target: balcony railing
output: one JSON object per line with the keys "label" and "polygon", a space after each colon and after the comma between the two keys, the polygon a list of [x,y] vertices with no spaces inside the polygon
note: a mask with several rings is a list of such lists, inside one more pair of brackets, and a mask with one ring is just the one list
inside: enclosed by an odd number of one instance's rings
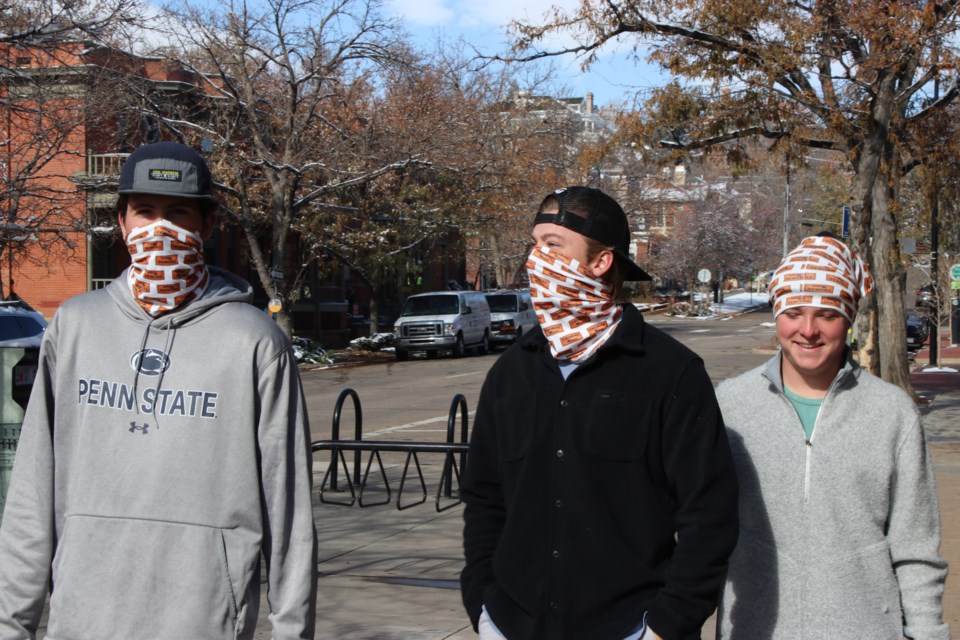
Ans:
{"label": "balcony railing", "polygon": [[88,176],[115,176],[119,175],[121,168],[130,153],[116,153],[96,154],[88,153],[87,158],[87,165],[86,172]]}

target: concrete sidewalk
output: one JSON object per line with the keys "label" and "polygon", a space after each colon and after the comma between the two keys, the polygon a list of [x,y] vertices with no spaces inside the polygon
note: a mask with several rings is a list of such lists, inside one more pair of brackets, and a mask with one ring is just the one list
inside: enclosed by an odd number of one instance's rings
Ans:
{"label": "concrete sidewalk", "polygon": [[[336,506],[321,503],[319,492],[330,454],[317,454],[315,468],[315,517],[319,538],[317,638],[323,640],[473,640],[477,639],[461,606],[458,578],[462,563],[461,537],[462,507],[458,506],[438,513],[433,503],[441,470],[442,455],[426,455],[421,458],[427,489],[426,503],[397,510],[395,492],[391,497],[392,505],[365,508]],[[943,371],[923,372],[924,366],[918,364],[911,376],[919,396],[926,400],[920,405],[936,474],[943,527],[941,552],[952,565],[944,600],[945,618],[955,633],[960,634],[960,373]],[[405,462],[398,454],[383,455],[391,486],[396,490]],[[267,601],[263,596],[255,639],[269,640],[271,636]],[[420,499],[422,494],[414,467],[402,497],[404,506]],[[364,497],[367,504],[387,497],[373,482],[373,491]],[[703,628],[702,638],[713,639],[714,625],[712,617]],[[349,493],[326,494],[324,499],[349,499]]]}
{"label": "concrete sidewalk", "polygon": [[921,401],[919,406],[924,416],[924,426],[935,468],[941,514],[942,528],[941,554],[947,558],[950,568],[944,600],[945,618],[952,628],[953,634],[960,634],[960,345],[951,344],[949,326],[940,329],[939,359],[931,364],[929,346],[924,347],[916,355],[910,378]]}
{"label": "concrete sidewalk", "polygon": [[[476,638],[461,606],[457,579],[462,564],[461,547],[462,506],[438,514],[433,505],[440,470],[438,456],[421,457],[428,486],[428,503],[398,511],[394,505],[366,508],[331,506],[317,503],[316,512],[320,552],[317,627],[317,638],[346,640],[464,640]],[[925,401],[921,406],[937,479],[943,525],[942,552],[953,567],[944,600],[946,619],[956,633],[960,633],[960,373],[939,371],[924,373],[919,364],[911,376],[918,393]],[[396,486],[404,463],[401,458],[386,458],[391,485]],[[270,638],[265,602],[256,638]],[[405,503],[420,496],[414,475],[408,479],[408,495],[403,496]],[[326,458],[317,457],[317,487],[321,483]],[[713,619],[703,629],[703,638],[713,638]],[[374,501],[377,496],[369,495],[366,500]],[[960,364],[960,348],[955,354]]]}

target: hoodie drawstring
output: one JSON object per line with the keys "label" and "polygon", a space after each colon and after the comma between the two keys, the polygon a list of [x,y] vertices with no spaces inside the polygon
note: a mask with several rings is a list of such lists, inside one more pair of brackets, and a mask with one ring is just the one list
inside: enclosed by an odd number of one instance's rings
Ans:
{"label": "hoodie drawstring", "polygon": [[[169,362],[170,354],[172,349],[176,331],[176,325],[174,325],[173,318],[169,317],[166,326],[162,329],[165,333],[165,339],[163,352]],[[157,400],[160,398],[160,392],[164,378],[166,367],[160,367],[160,371],[155,390],[154,402],[152,404],[152,416],[156,423],[156,428],[160,429],[159,419],[156,413]]]}
{"label": "hoodie drawstring", "polygon": [[[138,384],[141,372],[143,355],[149,339],[149,335],[155,322],[164,318],[155,318],[151,317],[147,325],[141,341],[133,385],[133,397],[138,399]],[[170,352],[174,343],[176,328],[172,317],[167,317],[166,325],[157,328],[165,332],[165,340],[162,353],[169,362]],[[151,404],[151,414],[156,424],[156,428],[159,429],[159,419],[156,412],[157,403],[165,374],[166,366],[161,366],[159,372],[153,400]],[[135,400],[134,404],[136,413],[140,415],[140,402]]]}
{"label": "hoodie drawstring", "polygon": [[138,383],[142,366],[143,353],[145,349],[153,323],[156,318],[151,317],[145,329],[141,342],[140,347],[136,355],[137,358],[135,370],[135,375],[133,383],[133,394],[136,413],[140,415],[138,396]]}

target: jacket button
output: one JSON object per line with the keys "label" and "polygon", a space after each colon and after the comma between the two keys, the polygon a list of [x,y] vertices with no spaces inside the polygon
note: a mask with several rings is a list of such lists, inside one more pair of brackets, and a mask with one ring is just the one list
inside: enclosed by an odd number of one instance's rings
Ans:
{"label": "jacket button", "polygon": [[560,557],[560,553],[558,550],[554,550],[552,553],[553,558],[557,559],[558,558]]}
{"label": "jacket button", "polygon": [[556,500],[555,501],[555,507],[559,508],[562,507],[562,500],[558,499]]}
{"label": "jacket button", "polygon": [[561,458],[563,458],[564,454],[563,450],[562,449],[558,449],[556,452],[556,457]]}
{"label": "jacket button", "polygon": [[549,608],[553,610],[557,610],[559,607],[558,603],[554,602],[550,602],[549,604]]}
{"label": "jacket button", "polygon": [[560,401],[560,406],[565,408],[568,407],[569,402],[565,399],[564,399]]}

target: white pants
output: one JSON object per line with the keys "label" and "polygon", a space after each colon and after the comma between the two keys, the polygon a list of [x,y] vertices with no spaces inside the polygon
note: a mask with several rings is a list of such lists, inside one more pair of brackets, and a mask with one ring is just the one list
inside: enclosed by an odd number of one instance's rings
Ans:
{"label": "white pants", "polygon": [[479,640],[506,640],[506,638],[495,625],[484,607],[478,623]]}
{"label": "white pants", "polygon": [[[484,607],[478,623],[479,640],[507,640],[506,638],[495,625]],[[628,636],[623,640],[653,640],[653,632],[645,625],[645,614],[644,621],[638,630]]]}

